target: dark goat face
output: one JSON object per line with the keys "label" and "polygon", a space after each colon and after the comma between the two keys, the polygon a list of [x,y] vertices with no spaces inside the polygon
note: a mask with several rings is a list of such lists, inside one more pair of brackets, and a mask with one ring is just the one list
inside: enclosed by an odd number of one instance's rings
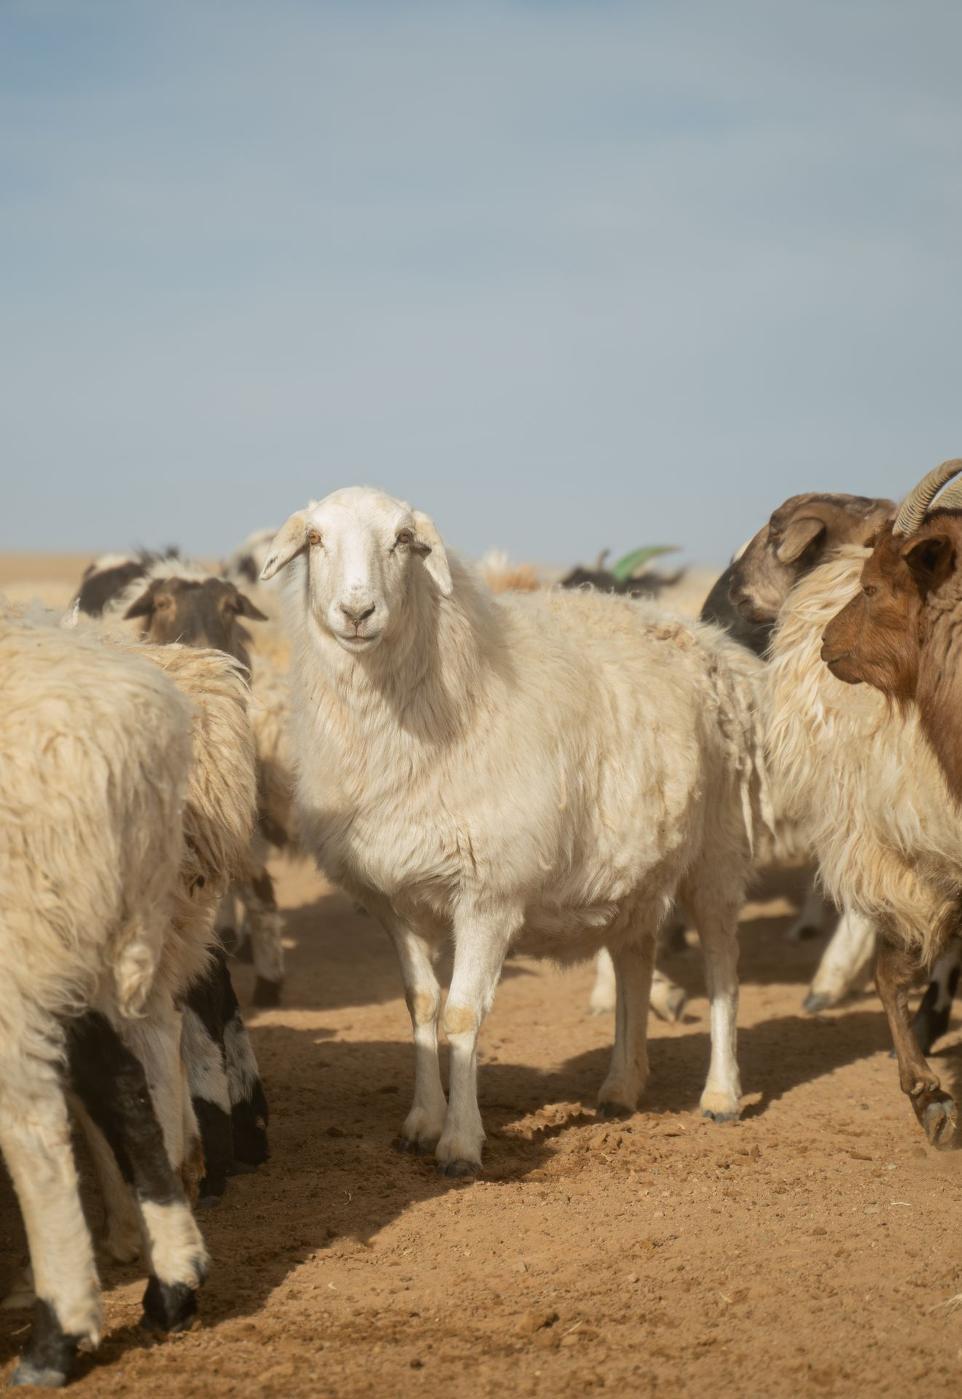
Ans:
{"label": "dark goat face", "polygon": [[923,628],[923,610],[928,594],[940,585],[955,566],[953,541],[936,522],[909,537],[893,534],[890,525],[886,525],[862,571],[860,592],[835,617],[823,633],[822,658],[837,678],[851,684],[866,682],[902,703],[914,698],[917,692]]}
{"label": "dark goat face", "polygon": [[125,618],[143,618],[143,637],[157,644],[181,643],[198,647],[210,647],[227,653],[249,666],[246,644],[250,639],[240,619],[266,620],[264,614],[233,584],[218,578],[192,580],[173,577],[152,580],[144,592],[127,610]]}
{"label": "dark goat face", "polygon": [[790,498],[772,514],[769,521],[752,539],[732,565],[729,594],[731,602],[744,619],[755,624],[773,623],[792,587],[833,549],[844,543],[869,544],[896,507],[888,500],[841,495],[806,494]]}

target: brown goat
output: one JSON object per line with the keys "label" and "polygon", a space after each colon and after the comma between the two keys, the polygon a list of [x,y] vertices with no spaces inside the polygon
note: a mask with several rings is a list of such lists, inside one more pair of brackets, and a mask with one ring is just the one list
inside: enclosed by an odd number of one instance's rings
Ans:
{"label": "brown goat", "polygon": [[[942,464],[911,492],[895,520],[885,523],[861,572],[861,591],[831,620],[823,635],[822,658],[836,677],[848,684],[868,683],[902,706],[917,705],[921,728],[939,760],[949,791],[962,804],[962,726],[959,721],[962,692],[962,579],[957,565],[962,553],[962,513],[937,507],[928,517],[923,514],[942,483],[962,467],[962,462]],[[888,1017],[898,1058],[901,1083],[923,1125],[949,1103],[909,1026],[907,998],[917,971],[912,956],[892,938],[880,940],[875,980]],[[962,504],[956,492],[951,505]]]}
{"label": "brown goat", "polygon": [[867,544],[897,509],[891,500],[840,494],[806,494],[791,497],[774,511],[769,520],[730,565],[729,598],[740,615],[750,623],[771,626],[793,586],[833,549],[845,544]]}

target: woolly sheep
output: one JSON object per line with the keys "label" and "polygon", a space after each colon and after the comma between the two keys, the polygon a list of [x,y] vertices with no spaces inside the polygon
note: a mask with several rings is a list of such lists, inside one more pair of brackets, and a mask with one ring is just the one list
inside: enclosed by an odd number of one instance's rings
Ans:
{"label": "woolly sheep", "polygon": [[[404,1149],[434,1149],[439,1168],[455,1176],[479,1170],[484,1133],[476,1099],[476,1041],[510,947],[568,961],[610,948],[618,977],[618,1013],[611,1065],[598,1099],[604,1112],[633,1111],[648,1077],[646,1026],[655,934],[679,889],[696,917],[706,955],[713,1051],[701,1108],[719,1121],[738,1116],[740,1089],[736,1057],[737,919],[750,866],[751,827],[757,794],[755,721],[738,676],[759,664],[714,628],[666,620],[640,605],[615,598],[556,592],[494,598],[446,549],[430,518],[379,492],[351,487],[293,514],[275,538],[263,577],[288,569],[284,612],[292,641],[292,704],[302,830],[324,869],[380,919],[398,950],[417,1052],[415,1098],[400,1137]],[[449,1107],[442,1091],[436,1046],[441,993],[431,963],[439,943],[452,931],[455,966],[442,1024],[451,1045]]]}
{"label": "woolly sheep", "polygon": [[63,1384],[79,1343],[98,1344],[102,1314],[92,1246],[80,1203],[62,1076],[66,1067],[72,1090],[121,1156],[127,1180],[135,1186],[152,1275],[144,1299],[145,1318],[158,1327],[180,1325],[189,1315],[208,1263],[205,1250],[151,1106],[143,1067],[118,1039],[117,1028],[137,1025],[145,1035],[164,1021],[176,952],[170,943],[180,869],[186,857],[183,812],[190,777],[192,707],[165,675],[139,657],[108,651],[91,640],[0,611],[0,759],[5,773],[0,805],[0,1143],[24,1213],[36,1291],[34,1325],[13,1383]]}

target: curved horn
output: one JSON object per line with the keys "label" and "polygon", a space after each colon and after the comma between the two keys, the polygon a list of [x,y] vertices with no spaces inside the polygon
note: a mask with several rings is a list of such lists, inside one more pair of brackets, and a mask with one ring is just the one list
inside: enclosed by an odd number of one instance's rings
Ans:
{"label": "curved horn", "polygon": [[940,489],[946,482],[962,472],[962,459],[949,459],[931,471],[911,490],[902,503],[893,526],[893,533],[900,535],[910,534],[920,527],[924,520],[927,509]]}
{"label": "curved horn", "polygon": [[932,502],[931,508],[953,510],[962,510],[962,481],[956,481]]}

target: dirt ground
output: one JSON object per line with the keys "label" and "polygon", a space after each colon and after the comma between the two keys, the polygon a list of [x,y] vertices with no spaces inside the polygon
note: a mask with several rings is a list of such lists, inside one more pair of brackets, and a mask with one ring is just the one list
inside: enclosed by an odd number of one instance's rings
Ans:
{"label": "dirt ground", "polygon": [[[962,1279],[962,1155],[931,1152],[899,1090],[881,1009],[871,993],[814,1020],[799,1009],[822,944],[785,942],[791,887],[767,885],[742,919],[741,1060],[746,1112],[738,1126],[702,1122],[696,1107],[708,1061],[708,1022],[700,955],[694,946],[664,964],[692,995],[681,1025],[652,1024],[652,1079],[643,1110],[625,1123],[599,1123],[591,1105],[606,1068],[611,1020],[586,1015],[591,968],[562,971],[522,959],[510,963],[482,1040],[480,1096],[489,1138],[483,1179],[467,1184],[439,1178],[429,1162],[395,1154],[391,1146],[412,1092],[413,1054],[393,954],[384,935],[304,866],[278,866],[279,892],[286,913],[289,971],[284,1009],[249,1016],[271,1103],[271,1162],[255,1175],[234,1178],[223,1203],[201,1217],[214,1262],[196,1331],[155,1344],[137,1331],[144,1277],[138,1269],[104,1265],[105,1340],[72,1389],[79,1396],[378,1396],[629,1395],[739,1396],[904,1394],[917,1384],[929,1399],[962,1389]],[[13,1192],[0,1172],[0,1291],[26,1260]],[[38,565],[32,575],[53,605],[66,600],[79,563]],[[7,1374],[27,1331],[27,1314],[0,1311],[0,1365]],[[950,1088],[962,1081],[962,1035],[958,1019],[933,1062]],[[238,994],[250,1001],[251,969],[237,967]],[[24,572],[0,559],[0,588]]]}
{"label": "dirt ground", "polygon": [[[510,963],[482,1040],[481,1101],[489,1136],[484,1178],[467,1184],[440,1179],[430,1164],[391,1150],[412,1089],[413,1058],[392,950],[380,930],[304,866],[279,866],[280,891],[287,918],[289,973],[285,1008],[249,1017],[272,1105],[271,1162],[255,1175],[234,1178],[224,1202],[201,1219],[214,1260],[198,1330],[157,1344],[136,1329],[144,1280],[137,1268],[104,1267],[106,1339],[73,1388],[77,1395],[574,1396],[602,1390],[633,1395],[880,1395],[923,1385],[927,1396],[959,1394],[962,1375],[962,1279],[960,1155],[931,1152],[899,1091],[881,1010],[873,995],[813,1020],[799,1011],[819,944],[789,945],[783,936],[790,904],[769,888],[743,918],[741,1058],[746,1104],[742,1123],[724,1128],[701,1121],[696,1107],[709,1053],[700,955],[695,946],[665,963],[692,996],[683,1024],[653,1024],[652,1080],[644,1110],[625,1123],[598,1123],[591,1102],[605,1070],[611,1023],[586,1015],[590,967],[563,971],[521,958]],[[0,1189],[0,1239],[7,1276],[26,1259],[14,1202],[6,1181]],[[0,1313],[0,1361],[8,1366],[27,1332],[25,1313]],[[962,1037],[955,1028],[935,1062],[951,1085],[962,1064]],[[250,998],[250,969],[237,967],[239,994]]]}

